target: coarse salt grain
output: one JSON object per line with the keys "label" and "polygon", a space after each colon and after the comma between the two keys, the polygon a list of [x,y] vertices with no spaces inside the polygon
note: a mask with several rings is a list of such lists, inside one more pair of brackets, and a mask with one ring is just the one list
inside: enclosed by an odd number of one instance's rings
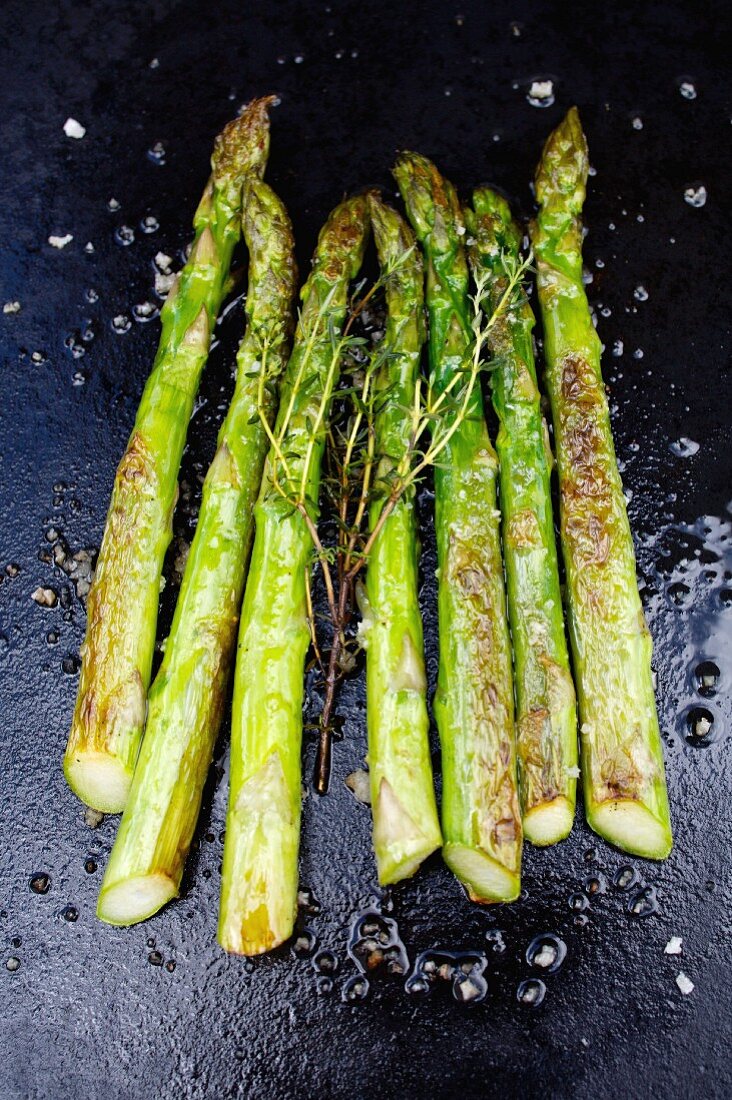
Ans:
{"label": "coarse salt grain", "polygon": [[695,988],[694,984],[684,972],[680,971],[676,977],[676,983],[681,993],[685,996],[690,994]]}
{"label": "coarse salt grain", "polygon": [[73,239],[73,235],[67,234],[63,236],[51,235],[48,239],[48,243],[53,247],[59,249],[65,248]]}
{"label": "coarse salt grain", "polygon": [[21,311],[21,305],[19,301],[9,301],[3,304],[3,314],[15,314]]}
{"label": "coarse salt grain", "polygon": [[682,952],[682,938],[675,936],[669,939],[664,949],[664,953],[668,955],[680,955]]}
{"label": "coarse salt grain", "polygon": [[79,123],[75,118],[68,117],[63,126],[63,130],[67,137],[79,140],[85,136],[86,128]]}

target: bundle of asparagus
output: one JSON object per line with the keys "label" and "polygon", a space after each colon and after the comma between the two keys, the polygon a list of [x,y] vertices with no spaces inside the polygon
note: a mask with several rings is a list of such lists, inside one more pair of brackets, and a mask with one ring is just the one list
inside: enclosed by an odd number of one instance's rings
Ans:
{"label": "bundle of asparagus", "polygon": [[[394,171],[414,232],[375,192],[348,199],[333,211],[320,234],[288,361],[296,275],[290,222],[280,200],[261,179],[268,156],[268,98],[256,100],[217,138],[209,184],[197,212],[192,252],[163,310],[160,346],[117,477],[92,593],[79,693],[64,764],[70,786],[89,804],[106,812],[125,810],[100,893],[98,916],[115,925],[143,920],[177,894],[201,805],[202,791],[222,715],[242,596],[233,701],[230,785],[218,939],[227,951],[257,955],[287,940],[295,926],[300,815],[303,667],[309,642],[321,661],[308,577],[314,560],[321,564],[333,626],[316,788],[327,789],[331,707],[348,646],[344,631],[354,590],[359,590],[366,662],[368,742],[376,863],[382,885],[406,878],[437,846],[474,901],[511,901],[519,894],[522,836],[541,846],[562,840],[572,828],[578,770],[575,699],[564,631],[550,492],[552,457],[540,404],[519,231],[503,198],[485,187],[474,192],[472,208],[461,209],[453,186],[419,153],[401,153]],[[574,108],[547,141],[535,181],[539,212],[531,228],[546,347],[546,380],[556,443],[567,610],[581,723],[581,765],[588,822],[623,851],[661,859],[671,850],[669,813],[650,665],[651,647],[636,586],[633,546],[612,440],[596,336],[582,282],[581,217],[587,173],[587,146]],[[162,562],[170,537],[178,468],[212,326],[228,288],[230,259],[241,232],[250,254],[245,334],[237,355],[237,385],[204,486],[201,510],[160,672],[148,694]],[[321,463],[332,428],[329,421],[353,320],[370,295],[385,289],[387,326],[360,381],[348,380],[354,410],[348,429],[338,550],[323,545],[319,531]],[[422,628],[417,592],[416,482],[433,465],[438,563],[439,676],[435,707],[443,763],[442,840],[432,783]],[[361,264],[371,225],[382,274],[358,307],[348,297]],[[494,452],[486,427],[480,384],[486,350],[499,431]],[[353,470],[360,470],[354,522],[347,521]],[[419,374],[427,305],[429,377]],[[470,295],[466,226],[475,291]]]}

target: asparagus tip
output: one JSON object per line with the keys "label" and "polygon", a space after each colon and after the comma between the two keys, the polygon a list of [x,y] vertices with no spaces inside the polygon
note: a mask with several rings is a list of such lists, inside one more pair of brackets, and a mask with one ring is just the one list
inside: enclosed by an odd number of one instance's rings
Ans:
{"label": "asparagus tip", "polygon": [[523,830],[525,838],[538,848],[552,845],[566,838],[571,831],[574,817],[574,807],[570,801],[563,796],[558,796],[551,801],[543,803],[532,808],[523,819]]}
{"label": "asparagus tip", "polygon": [[630,799],[619,799],[605,802],[587,809],[587,820],[593,830],[623,851],[644,858],[659,860],[665,859],[670,853],[672,846],[672,836],[668,824],[660,821],[640,802]]}
{"label": "asparagus tip", "polygon": [[269,108],[278,102],[276,95],[268,95],[253,100],[246,105],[239,117],[230,121],[216,138],[212,161],[213,176],[217,183],[240,185],[243,179],[250,174],[263,176],[269,148]]}
{"label": "asparagus tip", "polygon": [[509,870],[490,857],[487,853],[476,848],[461,844],[453,843],[443,847],[443,857],[446,863],[466,889],[472,901],[486,904],[516,901],[520,894],[520,873]]}
{"label": "asparagus tip", "polygon": [[128,926],[145,920],[152,916],[178,893],[177,887],[170,877],[160,872],[122,880],[103,888],[98,899],[97,918],[108,924],[118,926]]}
{"label": "asparagus tip", "polygon": [[580,213],[584,202],[589,165],[587,144],[577,108],[573,106],[559,125],[548,137],[536,173],[536,193],[538,202],[543,205],[552,195],[561,194],[571,211],[576,214]]}
{"label": "asparagus tip", "polygon": [[120,760],[106,753],[85,751],[75,753],[64,761],[64,772],[68,785],[85,804],[101,812],[111,814],[121,813],[125,807],[132,779],[132,772],[126,768]]}

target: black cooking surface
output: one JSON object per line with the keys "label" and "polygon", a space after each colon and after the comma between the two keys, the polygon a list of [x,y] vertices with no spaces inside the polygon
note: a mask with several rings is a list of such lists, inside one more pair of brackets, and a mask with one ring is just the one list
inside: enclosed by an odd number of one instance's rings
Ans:
{"label": "black cooking surface", "polygon": [[[724,4],[350,3],[38,2],[3,5],[0,134],[0,300],[22,307],[0,316],[2,376],[0,482],[0,648],[3,731],[0,741],[0,935],[0,1095],[22,1098],[522,1096],[730,1096],[730,944],[732,568],[727,225],[730,119]],[[75,695],[85,609],[69,576],[48,561],[55,529],[72,553],[98,548],[111,486],[158,339],[158,324],[136,320],[134,307],[154,299],[152,258],[159,250],[178,260],[205,177],[213,136],[244,100],[278,91],[268,177],[292,212],[303,269],[325,215],[346,190],[375,183],[394,193],[388,170],[397,147],[413,147],[433,157],[463,191],[486,180],[504,187],[525,215],[532,209],[529,182],[544,138],[572,103],[579,104],[595,168],[586,208],[589,293],[607,349],[604,364],[655,654],[676,845],[665,865],[627,859],[590,834],[579,811],[573,836],[554,851],[525,850],[524,898],[509,908],[472,907],[437,857],[384,900],[376,888],[368,812],[343,784],[366,752],[363,679],[347,683],[340,702],[345,738],[335,746],[331,794],[304,799],[301,881],[316,901],[301,920],[340,964],[329,993],[311,958],[296,959],[288,946],[255,963],[226,956],[214,943],[226,794],[226,727],[221,741],[181,899],[145,924],[123,931],[99,924],[93,907],[117,822],[109,817],[93,830],[62,778],[61,759]],[[458,1004],[444,981],[427,998],[405,991],[405,979],[377,972],[363,1003],[344,1003],[343,986],[358,970],[347,949],[352,923],[375,899],[395,922],[411,963],[429,949],[485,953],[488,996],[472,1009]],[[175,538],[190,539],[196,494],[228,396],[242,310],[239,304],[221,325],[190,432]],[[518,984],[541,973],[524,958],[533,937],[550,931],[566,942],[567,956],[535,1009],[517,1001]],[[425,534],[423,595],[430,676],[436,672],[433,541]],[[543,110],[526,101],[533,79],[552,79],[557,102]],[[175,600],[175,545],[162,604],[163,625]],[[37,586],[52,587],[61,598],[52,610],[30,600]],[[701,706],[714,724],[702,742],[690,735]],[[640,881],[625,893],[612,878],[630,864]],[[81,142],[63,135],[68,115],[88,128]],[[714,661],[720,677],[699,686],[698,665]],[[685,202],[685,189],[704,184],[705,205]],[[683,937],[683,956],[663,955],[671,936]],[[696,987],[684,997],[674,981],[681,969]],[[48,236],[73,234],[63,251],[48,246]],[[309,785],[315,744],[307,741],[304,776]],[[590,905],[572,909],[569,898],[584,893]]]}

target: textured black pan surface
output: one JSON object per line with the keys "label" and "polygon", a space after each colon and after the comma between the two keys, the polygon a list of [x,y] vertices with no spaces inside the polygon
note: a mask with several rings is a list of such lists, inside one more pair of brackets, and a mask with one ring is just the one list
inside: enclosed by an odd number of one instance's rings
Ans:
{"label": "textured black pan surface", "polygon": [[[1,316],[0,554],[4,571],[0,588],[0,853],[0,1095],[16,1098],[463,1096],[732,1096],[730,942],[732,568],[728,510],[732,494],[730,446],[728,156],[731,116],[724,4],[373,3],[133,3],[12,1],[3,5],[0,138],[0,298],[22,308]],[[74,659],[83,637],[85,611],[66,575],[38,557],[54,527],[73,551],[99,546],[110,488],[159,335],[155,321],[118,335],[111,320],[154,298],[152,258],[159,249],[178,258],[205,178],[212,137],[242,101],[273,90],[283,98],[274,118],[269,178],[290,207],[304,267],[324,216],[345,190],[371,183],[393,190],[388,170],[397,147],[414,147],[435,158],[463,191],[484,180],[502,185],[525,214],[532,210],[529,183],[542,141],[571,103],[579,104],[596,170],[587,204],[589,291],[607,349],[605,365],[656,658],[677,847],[663,867],[627,860],[591,835],[579,816],[572,838],[552,852],[526,851],[524,900],[494,913],[472,908],[437,858],[392,896],[393,916],[411,960],[428,947],[487,952],[488,996],[469,1010],[454,1001],[446,984],[425,1000],[405,992],[403,979],[378,974],[368,999],[355,1007],[341,1000],[343,982],[357,971],[346,950],[352,920],[376,892],[367,813],[344,786],[344,777],[363,761],[365,712],[360,679],[344,690],[345,740],[336,746],[331,794],[305,801],[301,877],[321,905],[305,922],[341,963],[331,994],[319,993],[313,960],[296,960],[286,948],[252,966],[217,949],[215,934],[226,790],[225,729],[182,899],[143,926],[115,931],[96,922],[93,905],[117,823],[109,817],[93,831],[63,781],[60,763],[77,684]],[[193,486],[212,455],[241,321],[239,307],[229,314],[203,384],[182,476]],[[541,932],[556,932],[567,944],[567,958],[533,1011],[516,999],[517,984],[534,973],[523,955]],[[658,912],[634,917],[611,877],[629,861],[658,896]],[[431,681],[436,665],[433,542],[425,533],[424,599]],[[709,746],[688,741],[688,713],[700,705],[714,718]],[[715,660],[721,675],[711,698],[699,696],[694,670],[702,659]],[[557,102],[543,111],[526,102],[534,78],[553,79]],[[583,915],[568,906],[589,875],[601,884]],[[38,585],[54,587],[63,599],[48,611],[29,598]],[[695,209],[683,199],[687,186],[705,185],[707,204]],[[63,135],[67,115],[88,127],[83,141]],[[684,937],[681,959],[662,953],[671,935]],[[696,985],[685,998],[674,981],[681,969]],[[62,252],[47,245],[49,234],[74,235]],[[31,876],[50,875],[47,894],[31,891]],[[191,518],[180,512],[176,533],[190,538]],[[175,597],[172,580],[162,600],[164,623]],[[129,247],[114,238],[124,224],[136,234]],[[148,236],[139,226],[151,214],[160,227]],[[164,145],[164,164],[147,155],[157,141]],[[680,82],[693,83],[697,98],[683,97]]]}

